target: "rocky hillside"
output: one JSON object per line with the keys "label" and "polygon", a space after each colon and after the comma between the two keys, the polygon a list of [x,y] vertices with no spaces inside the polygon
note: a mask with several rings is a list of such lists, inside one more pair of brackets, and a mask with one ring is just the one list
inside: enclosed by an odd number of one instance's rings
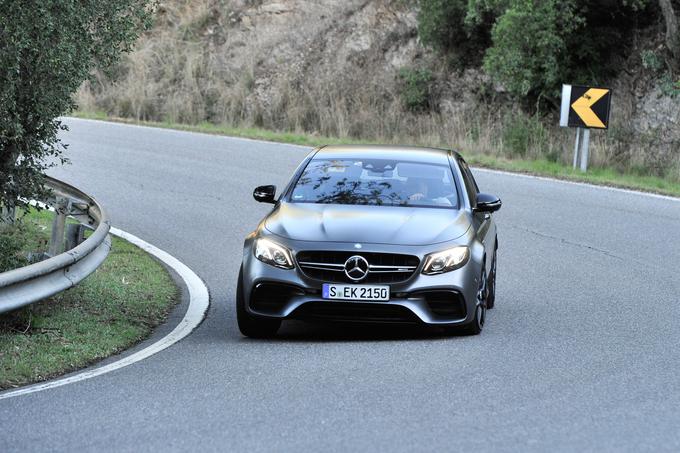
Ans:
{"label": "rocky hillside", "polygon": [[[418,34],[418,2],[403,0],[231,0],[174,0],[161,3],[154,28],[144,35],[132,53],[110,75],[97,74],[93,82],[84,84],[77,96],[81,109],[137,119],[191,123],[208,122],[393,142],[401,141],[452,146],[472,151],[567,160],[573,139],[569,131],[557,129],[554,111],[536,109],[508,96],[502,86],[492,81],[475,61],[451,62],[421,44]],[[674,168],[680,180],[680,96],[657,54],[663,39],[659,23],[640,33],[623,72],[609,83],[614,88],[613,127],[608,133],[594,133],[595,164],[611,164],[626,170],[641,168],[658,173]]]}

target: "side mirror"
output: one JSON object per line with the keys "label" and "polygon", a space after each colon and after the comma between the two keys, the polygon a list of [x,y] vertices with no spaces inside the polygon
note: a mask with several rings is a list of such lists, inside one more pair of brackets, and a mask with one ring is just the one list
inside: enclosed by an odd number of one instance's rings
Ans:
{"label": "side mirror", "polygon": [[480,212],[489,213],[498,211],[501,208],[502,204],[501,200],[497,197],[493,195],[483,193],[479,193],[476,200],[477,206],[476,204],[475,212]]}
{"label": "side mirror", "polygon": [[265,185],[257,187],[254,191],[253,194],[254,199],[259,202],[271,203],[275,203],[276,185]]}

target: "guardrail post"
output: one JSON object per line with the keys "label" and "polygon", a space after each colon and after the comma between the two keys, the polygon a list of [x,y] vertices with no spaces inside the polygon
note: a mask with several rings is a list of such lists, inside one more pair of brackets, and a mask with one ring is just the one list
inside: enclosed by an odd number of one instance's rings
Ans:
{"label": "guardrail post", "polygon": [[51,256],[56,256],[64,251],[64,235],[66,218],[69,202],[67,198],[61,197],[57,197],[55,205],[55,214],[52,227],[51,236],[48,253]]}
{"label": "guardrail post", "polygon": [[74,248],[84,241],[84,235],[86,227],[81,224],[68,224],[66,228],[65,249],[68,251]]}

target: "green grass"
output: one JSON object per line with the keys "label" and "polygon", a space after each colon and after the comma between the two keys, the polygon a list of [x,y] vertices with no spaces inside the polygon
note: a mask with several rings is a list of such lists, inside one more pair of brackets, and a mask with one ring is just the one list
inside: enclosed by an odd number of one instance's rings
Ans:
{"label": "green grass", "polygon": [[101,112],[87,112],[77,111],[71,113],[70,116],[78,118],[118,122],[120,123],[142,125],[160,128],[203,133],[253,139],[282,143],[295,144],[305,146],[318,146],[330,144],[351,144],[372,143],[365,140],[344,139],[307,134],[300,134],[285,132],[279,132],[258,128],[242,128],[219,125],[205,122],[194,125],[167,122],[139,121],[123,118],[109,116]]}
{"label": "green grass", "polygon": [[481,167],[542,176],[606,186],[625,188],[680,197],[680,183],[657,177],[628,174],[623,174],[609,168],[590,168],[586,174],[562,164],[543,160],[536,160],[506,159],[482,155],[467,155],[466,160],[473,165]]}
{"label": "green grass", "polygon": [[[51,378],[84,367],[127,348],[146,338],[156,326],[165,320],[169,311],[178,301],[178,290],[165,268],[140,249],[121,239],[114,238],[112,251],[102,266],[77,286],[54,297],[15,312],[0,315],[0,389],[6,389]],[[23,222],[34,222],[39,226],[50,221],[51,212],[32,213]],[[49,231],[35,228],[31,234],[38,244],[42,243]]]}
{"label": "green grass", "polygon": [[51,226],[54,216],[53,212],[46,210],[39,210],[33,209],[23,217],[20,216],[20,221],[18,224],[22,230],[26,242],[24,246],[25,252],[41,253],[48,251],[50,236]]}
{"label": "green grass", "polygon": [[[622,173],[606,168],[590,168],[587,173],[583,173],[564,164],[542,160],[510,159],[480,154],[467,153],[463,151],[467,161],[474,165],[488,168],[582,182],[644,191],[680,197],[680,183],[659,177]],[[143,125],[162,128],[255,139],[308,146],[317,146],[329,144],[341,144],[378,143],[365,140],[347,139],[306,134],[279,132],[256,128],[240,128],[204,123],[190,125],[165,122],[136,121],[127,119],[111,117],[101,112],[94,113],[77,111],[72,113],[73,117]]]}

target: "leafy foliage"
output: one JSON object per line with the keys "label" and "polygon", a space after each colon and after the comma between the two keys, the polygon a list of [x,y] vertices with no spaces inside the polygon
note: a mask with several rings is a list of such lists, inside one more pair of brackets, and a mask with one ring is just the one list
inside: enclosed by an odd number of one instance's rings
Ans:
{"label": "leafy foliage", "polygon": [[89,0],[0,0],[0,90],[0,204],[10,207],[23,203],[16,197],[40,197],[43,193],[41,176],[45,169],[57,163],[64,163],[62,152],[64,148],[56,134],[65,127],[57,118],[71,110],[74,106],[71,96],[94,67],[107,68],[118,59],[120,52],[128,51],[141,30],[150,23],[150,0],[121,0],[111,1]]}
{"label": "leafy foliage", "polygon": [[490,17],[483,8],[471,10],[476,3],[465,0],[421,0],[418,27],[420,39],[426,44],[445,52],[457,51],[463,58],[457,59],[465,63],[470,63],[483,52],[490,43],[490,32],[491,24],[484,21]]}
{"label": "leafy foliage", "polygon": [[642,67],[655,73],[663,68],[663,62],[655,52],[650,50],[645,50],[641,52]]}
{"label": "leafy foliage", "polygon": [[17,268],[21,267],[27,264],[27,260],[22,252],[27,240],[20,226],[21,225],[0,225],[0,273]]}
{"label": "leafy foliage", "polygon": [[492,31],[493,46],[487,50],[485,61],[485,69],[505,84],[508,90],[523,97],[534,91],[549,90],[559,85],[565,68],[559,58],[566,52],[565,41],[561,38],[570,31],[564,28],[577,27],[573,12],[569,10],[558,12],[554,1],[549,0],[535,3],[531,0],[518,1],[501,16]]}
{"label": "leafy foliage", "polygon": [[578,0],[420,0],[419,30],[422,42],[444,52],[455,52],[456,48],[472,49],[473,43],[481,43],[485,70],[517,97],[544,98],[554,101],[558,95],[559,86],[565,82],[581,83],[588,82],[593,83],[615,72],[631,35],[630,30],[652,20],[655,14],[650,14],[652,0],[610,0],[599,2]]}
{"label": "leafy foliage", "polygon": [[676,81],[672,78],[670,74],[666,73],[660,78],[660,88],[662,93],[673,98],[677,98],[680,94],[680,80]]}
{"label": "leafy foliage", "polygon": [[530,149],[542,149],[545,153],[544,157],[548,160],[556,162],[559,158],[558,154],[551,146],[549,142],[549,134],[540,118],[536,116],[527,116],[520,113],[508,115],[503,121],[502,138],[505,149],[507,149],[512,157],[526,158]]}
{"label": "leafy foliage", "polygon": [[399,73],[401,81],[401,90],[400,94],[403,101],[407,108],[413,111],[421,111],[430,108],[430,85],[433,79],[432,73],[426,69],[416,69],[402,68]]}

